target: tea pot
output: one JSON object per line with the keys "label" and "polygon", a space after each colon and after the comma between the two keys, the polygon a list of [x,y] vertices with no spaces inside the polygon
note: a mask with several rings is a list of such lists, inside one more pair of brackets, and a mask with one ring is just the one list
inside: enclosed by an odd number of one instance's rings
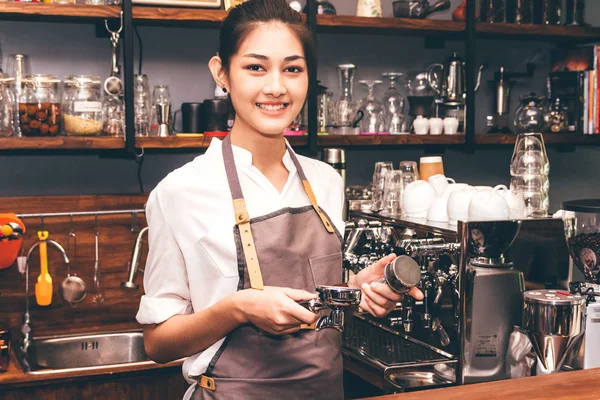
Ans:
{"label": "tea pot", "polygon": [[[427,71],[427,79],[430,85],[443,99],[447,103],[463,103],[466,98],[466,78],[465,61],[458,56],[455,51],[452,56],[447,59],[442,65],[438,63],[430,65]],[[483,67],[483,64],[479,68],[475,90],[476,92],[480,85]],[[435,73],[436,68],[440,70],[440,75]]]}

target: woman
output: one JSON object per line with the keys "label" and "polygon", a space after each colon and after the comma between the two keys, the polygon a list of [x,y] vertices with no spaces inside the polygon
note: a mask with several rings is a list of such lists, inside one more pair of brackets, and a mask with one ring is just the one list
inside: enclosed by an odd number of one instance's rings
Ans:
{"label": "woman", "polygon": [[[213,140],[206,153],[168,175],[151,193],[147,205],[150,247],[144,279],[145,291],[137,318],[143,325],[146,351],[152,359],[162,363],[185,357],[184,376],[192,384],[185,398],[205,399],[306,398],[343,398],[340,333],[332,329],[316,331],[310,327],[319,317],[296,303],[314,298],[316,285],[340,283],[341,265],[343,182],[334,170],[324,163],[296,155],[287,145],[282,133],[300,111],[307,95],[308,73],[316,62],[310,33],[298,13],[290,9],[285,0],[251,0],[230,11],[221,29],[219,55],[210,60],[209,67],[217,84],[229,94],[237,115],[230,134],[223,141]],[[393,253],[353,277],[349,285],[363,290],[362,308],[379,317],[386,315],[400,298],[385,285],[371,282],[383,277],[383,267],[395,258]],[[422,298],[416,288],[410,295]]]}

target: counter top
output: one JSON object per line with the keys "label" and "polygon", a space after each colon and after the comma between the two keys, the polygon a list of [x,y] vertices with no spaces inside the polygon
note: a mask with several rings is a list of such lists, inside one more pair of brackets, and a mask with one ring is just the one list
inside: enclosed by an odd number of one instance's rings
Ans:
{"label": "counter top", "polygon": [[458,386],[446,388],[376,397],[377,400],[436,400],[440,399],[451,400],[494,400],[498,399],[525,400],[549,399],[558,400],[569,400],[573,399],[584,400],[600,399],[600,368],[567,372],[557,374],[468,385]]}
{"label": "counter top", "polygon": [[55,372],[48,374],[28,374],[23,372],[16,358],[15,354],[11,350],[11,356],[8,370],[4,373],[0,373],[0,393],[3,386],[18,387],[36,386],[55,382],[59,379],[62,383],[84,377],[100,377],[109,375],[132,374],[144,371],[154,370],[166,368],[176,368],[180,369],[184,359],[174,361],[166,364],[159,364],[151,362],[139,363],[121,364],[117,366],[105,367],[99,367],[95,369],[76,371]]}

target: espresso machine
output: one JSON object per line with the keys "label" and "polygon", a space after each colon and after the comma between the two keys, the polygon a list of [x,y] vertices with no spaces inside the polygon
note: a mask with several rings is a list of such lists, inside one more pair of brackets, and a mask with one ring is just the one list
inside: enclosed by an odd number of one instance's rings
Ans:
{"label": "espresso machine", "polygon": [[[425,297],[421,302],[406,296],[386,318],[375,318],[364,312],[355,312],[353,323],[344,336],[343,355],[348,362],[363,365],[366,370],[381,375],[385,392],[400,392],[452,385],[507,379],[512,377],[508,365],[511,354],[510,339],[515,327],[522,325],[523,305],[522,294],[527,289],[557,288],[567,290],[569,275],[568,265],[569,253],[566,245],[563,221],[551,218],[511,221],[459,221],[457,225],[427,222],[404,217],[394,218],[364,211],[350,211],[343,256],[345,279],[390,252],[411,256],[421,267],[421,280],[419,286]],[[412,357],[398,351],[403,345],[411,351]]]}

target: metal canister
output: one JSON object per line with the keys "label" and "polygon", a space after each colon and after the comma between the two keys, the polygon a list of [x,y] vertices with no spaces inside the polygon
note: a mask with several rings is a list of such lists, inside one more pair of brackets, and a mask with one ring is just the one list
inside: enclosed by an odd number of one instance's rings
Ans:
{"label": "metal canister", "polygon": [[[328,164],[334,168],[341,176],[343,181],[344,187],[345,189],[346,185],[346,164],[345,153],[344,149],[336,148],[326,148],[322,150],[322,161]],[[343,213],[343,217],[345,221],[347,217],[347,201],[345,201],[344,206]]]}
{"label": "metal canister", "polygon": [[567,356],[573,349],[585,332],[584,317],[586,299],[578,294],[572,294],[565,291],[545,289],[541,290],[532,290],[523,292],[524,306],[522,330],[527,333],[535,351],[546,370],[552,372],[560,369]]}

